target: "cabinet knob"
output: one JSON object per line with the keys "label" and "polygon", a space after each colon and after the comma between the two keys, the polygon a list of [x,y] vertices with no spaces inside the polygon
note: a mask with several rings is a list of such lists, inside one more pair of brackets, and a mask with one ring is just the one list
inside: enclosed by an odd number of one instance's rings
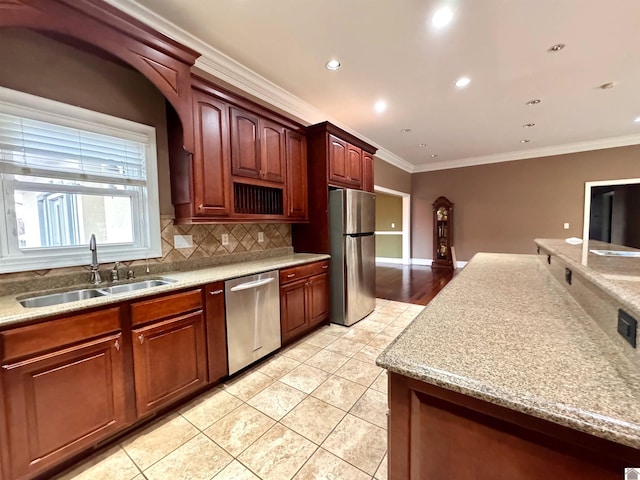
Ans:
{"label": "cabinet knob", "polygon": [[119,351],[120,349],[120,345],[119,340],[116,340],[114,345],[116,350]]}
{"label": "cabinet knob", "polygon": [[287,278],[291,278],[295,277],[295,274],[289,274],[288,273]]}
{"label": "cabinet knob", "polygon": [[138,337],[138,341],[139,339],[140,344],[143,344],[144,340],[144,338],[143,334],[139,334]]}
{"label": "cabinet knob", "polygon": [[222,289],[217,289],[219,290],[211,291],[210,294],[213,295],[217,295],[223,293],[224,290]]}

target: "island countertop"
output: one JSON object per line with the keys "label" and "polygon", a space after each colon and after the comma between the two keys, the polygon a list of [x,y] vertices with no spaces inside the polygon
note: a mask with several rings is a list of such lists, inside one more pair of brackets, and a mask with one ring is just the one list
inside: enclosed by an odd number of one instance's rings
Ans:
{"label": "island countertop", "polygon": [[535,255],[494,254],[480,253],[467,265],[377,359],[378,365],[392,372],[457,392],[638,449],[640,442],[640,367],[621,351],[552,276]]}

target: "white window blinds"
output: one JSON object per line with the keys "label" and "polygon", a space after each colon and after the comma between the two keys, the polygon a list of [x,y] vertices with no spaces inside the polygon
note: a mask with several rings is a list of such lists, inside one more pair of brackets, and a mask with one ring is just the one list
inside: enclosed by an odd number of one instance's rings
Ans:
{"label": "white window blinds", "polygon": [[54,177],[75,180],[101,181],[116,184],[146,186],[145,149],[148,139],[140,133],[139,138],[130,138],[135,135],[113,136],[4,113],[0,113],[0,173]]}

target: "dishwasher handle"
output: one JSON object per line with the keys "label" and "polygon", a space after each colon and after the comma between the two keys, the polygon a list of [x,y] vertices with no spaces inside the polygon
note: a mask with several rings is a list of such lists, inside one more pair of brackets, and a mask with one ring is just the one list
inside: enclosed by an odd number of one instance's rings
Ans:
{"label": "dishwasher handle", "polygon": [[233,292],[251,289],[260,287],[269,283],[275,280],[275,278],[267,278],[259,280],[247,282],[237,285],[231,288],[230,291]]}

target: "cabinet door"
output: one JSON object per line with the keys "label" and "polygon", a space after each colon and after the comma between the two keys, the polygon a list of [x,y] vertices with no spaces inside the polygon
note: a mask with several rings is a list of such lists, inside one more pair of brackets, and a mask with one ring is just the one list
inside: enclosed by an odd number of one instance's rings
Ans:
{"label": "cabinet door", "polygon": [[374,192],[374,162],[373,155],[367,152],[362,151],[362,156],[363,176],[362,185],[362,190],[369,192]]}
{"label": "cabinet door", "polygon": [[206,300],[205,302],[206,308],[207,352],[208,362],[208,376],[209,382],[215,382],[228,375],[227,352],[225,311],[224,282],[218,282],[206,286],[205,290]]}
{"label": "cabinet door", "polygon": [[88,446],[125,427],[125,395],[121,333],[109,336],[3,366],[2,376],[8,419],[8,433],[11,463],[10,468],[11,478],[25,478],[53,465]]}
{"label": "cabinet door", "polygon": [[308,200],[307,167],[306,140],[304,136],[298,133],[287,130],[286,135],[287,167],[287,217],[297,219],[308,219]]}
{"label": "cabinet door", "polygon": [[348,182],[355,187],[360,188],[362,184],[362,153],[361,149],[349,144],[347,146],[347,166]]}
{"label": "cabinet door", "polygon": [[342,184],[349,184],[348,174],[347,143],[333,135],[329,135],[329,182],[332,182]]}
{"label": "cabinet door", "polygon": [[307,294],[306,303],[309,326],[315,325],[327,319],[329,312],[329,274],[322,274],[311,277],[307,283]]}
{"label": "cabinet door", "polygon": [[197,312],[155,323],[132,330],[134,371],[137,411],[139,416],[172,402],[179,397],[195,390],[206,382],[207,367],[204,324],[202,310]]}
{"label": "cabinet door", "polygon": [[285,179],[286,160],[285,151],[285,129],[280,125],[265,119],[259,119],[260,131],[260,143],[261,147],[260,152],[260,178],[275,183],[284,183]]}
{"label": "cabinet door", "polygon": [[261,178],[260,151],[260,137],[259,120],[258,116],[235,107],[231,107],[231,153],[232,175],[241,176],[251,178]]}
{"label": "cabinet door", "polygon": [[227,104],[201,92],[194,92],[195,138],[195,148],[193,160],[193,171],[195,214],[199,216],[216,216],[229,215],[230,209],[228,110]]}
{"label": "cabinet door", "polygon": [[306,317],[305,299],[306,289],[306,280],[301,280],[282,287],[281,286],[280,293],[281,319],[281,333],[283,342],[302,333],[307,329],[308,325]]}

